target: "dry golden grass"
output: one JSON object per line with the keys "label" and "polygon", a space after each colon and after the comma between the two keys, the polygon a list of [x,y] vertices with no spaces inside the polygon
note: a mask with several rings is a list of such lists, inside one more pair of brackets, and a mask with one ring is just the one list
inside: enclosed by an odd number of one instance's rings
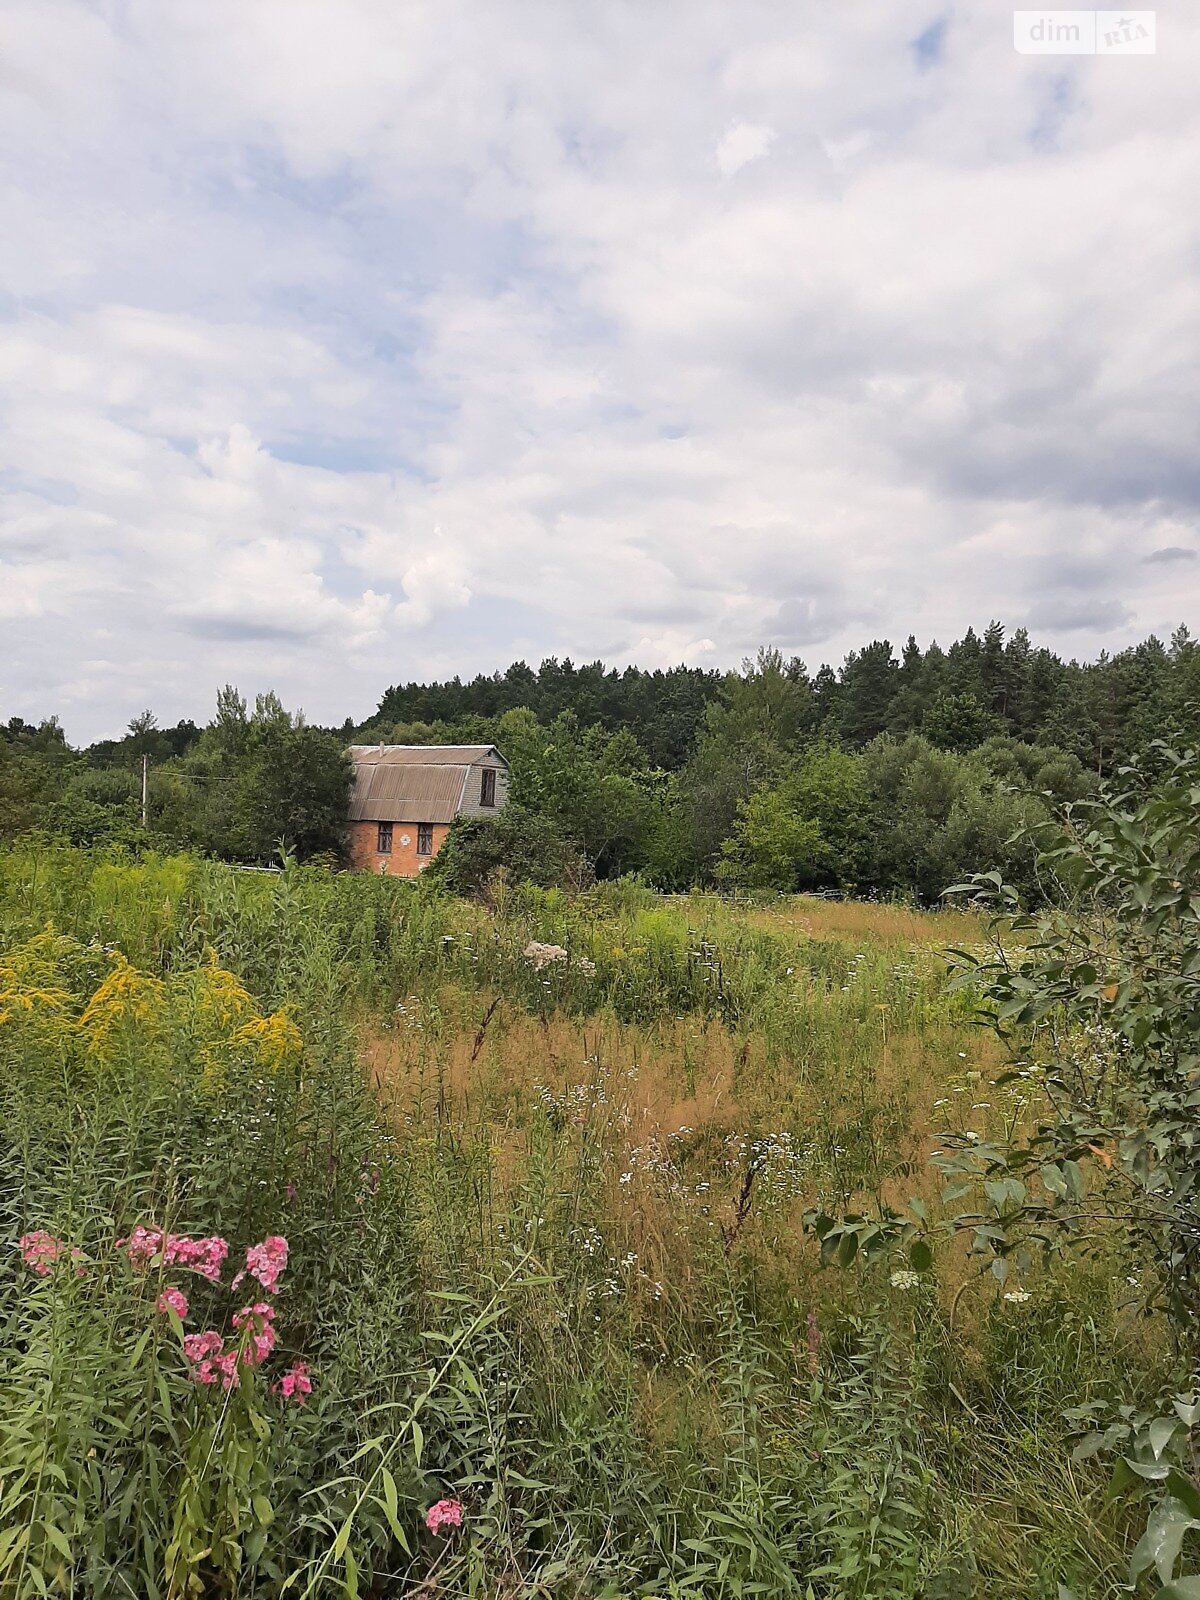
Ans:
{"label": "dry golden grass", "polygon": [[[735,1245],[774,1260],[794,1284],[811,1276],[815,1251],[802,1237],[801,1216],[808,1205],[934,1197],[938,1183],[926,1166],[934,1135],[953,1118],[984,1135],[999,1128],[1007,1109],[982,1090],[1001,1064],[999,1047],[956,1012],[915,1008],[907,1026],[868,991],[849,1002],[840,987],[798,978],[793,1003],[804,1012],[805,1054],[798,1058],[766,1027],[748,1023],[736,1032],[712,1016],[668,1016],[646,1026],[625,1022],[607,1009],[583,1019],[556,1013],[537,1018],[507,998],[445,989],[436,998],[408,1001],[389,1028],[365,1036],[365,1061],[384,1102],[407,1128],[424,1125],[487,1152],[490,1194],[499,1211],[527,1179],[535,1128],[548,1116],[554,1129],[557,1188],[562,1194],[578,1188],[585,1172],[599,1197],[608,1250],[635,1253],[648,1278],[687,1292],[699,1248]],[[937,948],[950,939],[979,934],[974,919],[951,913],[925,914],[887,907],[806,902],[831,921],[859,922],[850,951],[907,964],[864,967],[864,984],[892,982],[895,971],[913,971],[919,983],[938,966]],[[792,1162],[774,1160],[742,1195],[754,1139],[797,1152]],[[761,915],[774,923],[802,913],[790,909]],[[958,1287],[958,1267],[945,1280],[948,1294]]]}
{"label": "dry golden grass", "polygon": [[927,949],[976,944],[983,938],[983,923],[978,916],[955,909],[941,909],[930,913],[899,905],[825,899],[820,897],[800,895],[781,900],[776,908],[749,913],[750,922],[769,931],[790,931],[812,938],[851,941],[861,939],[884,945],[905,944]]}

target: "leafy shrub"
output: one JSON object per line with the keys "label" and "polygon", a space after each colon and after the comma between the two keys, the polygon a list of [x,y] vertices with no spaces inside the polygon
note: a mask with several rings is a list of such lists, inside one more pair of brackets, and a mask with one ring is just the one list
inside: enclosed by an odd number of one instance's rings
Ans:
{"label": "leafy shrub", "polygon": [[425,876],[457,893],[479,897],[485,894],[497,873],[504,872],[511,880],[546,887],[558,886],[583,887],[591,875],[581,852],[565,837],[555,822],[512,801],[491,818],[460,817],[454,822],[447,837]]}

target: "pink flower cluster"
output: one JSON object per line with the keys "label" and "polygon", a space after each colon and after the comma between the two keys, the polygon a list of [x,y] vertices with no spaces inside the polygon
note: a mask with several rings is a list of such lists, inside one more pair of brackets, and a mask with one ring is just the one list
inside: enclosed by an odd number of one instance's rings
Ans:
{"label": "pink flower cluster", "polygon": [[[68,1247],[53,1235],[43,1230],[36,1230],[22,1236],[18,1244],[25,1264],[40,1276],[47,1276],[56,1262],[61,1258],[69,1254],[70,1259],[77,1263],[82,1259],[82,1251],[77,1247]],[[76,1272],[80,1277],[85,1270],[80,1266],[76,1266]]]}
{"label": "pink flower cluster", "polygon": [[276,1235],[265,1238],[260,1244],[250,1247],[246,1253],[246,1268],[235,1277],[232,1287],[236,1289],[247,1274],[254,1277],[268,1293],[276,1293],[279,1275],[286,1268],[288,1257],[288,1246],[286,1238]]}
{"label": "pink flower cluster", "polygon": [[299,1405],[305,1404],[307,1398],[312,1392],[312,1383],[308,1375],[306,1363],[298,1361],[288,1370],[275,1386],[276,1391],[282,1393],[285,1398],[292,1399]]}
{"label": "pink flower cluster", "polygon": [[187,1317],[189,1307],[187,1298],[182,1291],[174,1287],[169,1287],[160,1294],[156,1303],[158,1311],[164,1314],[170,1310],[174,1310],[182,1322]]}
{"label": "pink flower cluster", "polygon": [[[231,1319],[239,1338],[227,1347],[222,1334],[213,1328],[184,1336],[183,1348],[197,1382],[232,1389],[239,1383],[239,1366],[254,1368],[264,1363],[276,1348],[275,1307],[265,1299],[242,1307]],[[116,1240],[116,1248],[124,1250],[131,1265],[143,1269],[158,1255],[163,1266],[181,1266],[217,1284],[228,1252],[227,1240],[215,1235],[196,1239],[138,1225],[128,1237]],[[273,1234],[246,1251],[246,1266],[233,1280],[234,1289],[249,1275],[272,1295],[288,1262],[288,1245],[285,1237]],[[34,1230],[22,1236],[18,1244],[25,1264],[40,1276],[48,1276],[56,1263],[65,1258],[77,1263],[83,1258],[79,1247],[69,1247],[46,1230]],[[297,1360],[274,1387],[286,1398],[303,1405],[313,1389],[306,1364]],[[159,1313],[175,1312],[182,1322],[189,1314],[188,1298],[178,1287],[168,1286],[159,1293],[155,1306]]]}
{"label": "pink flower cluster", "polygon": [[234,1327],[240,1331],[244,1327],[249,1326],[251,1330],[251,1341],[243,1353],[243,1364],[250,1365],[260,1364],[267,1359],[275,1346],[276,1338],[272,1324],[275,1314],[274,1308],[264,1301],[251,1306],[244,1307],[232,1317]]}
{"label": "pink flower cluster", "polygon": [[250,1331],[249,1340],[243,1344],[241,1339],[226,1348],[221,1334],[214,1329],[187,1336],[183,1340],[184,1353],[193,1364],[193,1378],[204,1385],[220,1382],[225,1389],[236,1387],[239,1381],[239,1366],[252,1367],[259,1365],[268,1358],[275,1346],[276,1338],[272,1323],[275,1315],[274,1308],[264,1303],[244,1307],[233,1316],[233,1325],[240,1331],[247,1327]]}
{"label": "pink flower cluster", "polygon": [[[227,1348],[221,1334],[213,1329],[184,1338],[184,1353],[193,1364],[193,1377],[201,1384],[221,1383],[226,1390],[238,1386],[240,1366],[255,1368],[266,1361],[276,1347],[275,1307],[264,1300],[241,1307],[231,1319],[239,1338]],[[246,1251],[246,1267],[233,1278],[234,1289],[248,1276],[257,1280],[268,1293],[274,1293],[288,1259],[287,1239],[277,1235],[266,1238]],[[302,1405],[313,1389],[305,1363],[297,1362],[275,1386],[276,1391]],[[227,1249],[222,1240],[222,1259]]]}
{"label": "pink flower cluster", "polygon": [[215,1330],[207,1330],[201,1333],[185,1336],[183,1343],[185,1355],[194,1363],[193,1375],[198,1383],[211,1384],[220,1380],[225,1389],[234,1388],[238,1382],[238,1354],[236,1346],[227,1351],[223,1349],[222,1335]]}
{"label": "pink flower cluster", "polygon": [[164,1265],[178,1265],[194,1271],[214,1283],[219,1282],[221,1267],[228,1253],[228,1243],[218,1236],[194,1239],[186,1235],[167,1234],[138,1225],[128,1238],[116,1240],[117,1248],[124,1248],[130,1262],[136,1266],[144,1265],[161,1251]]}
{"label": "pink flower cluster", "polygon": [[456,1499],[442,1499],[429,1508],[424,1519],[429,1530],[434,1533],[438,1533],[444,1525],[450,1525],[456,1528],[462,1527],[463,1509],[461,1502]]}

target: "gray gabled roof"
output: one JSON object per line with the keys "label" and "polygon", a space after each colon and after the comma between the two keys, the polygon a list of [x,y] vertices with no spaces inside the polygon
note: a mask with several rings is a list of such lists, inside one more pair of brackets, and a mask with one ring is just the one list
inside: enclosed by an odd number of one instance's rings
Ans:
{"label": "gray gabled roof", "polygon": [[350,745],[350,754],[356,763],[363,762],[398,766],[471,765],[489,756],[495,756],[506,765],[505,759],[494,745],[427,746],[386,744]]}
{"label": "gray gabled roof", "polygon": [[476,763],[491,755],[508,765],[494,746],[433,746],[359,745],[349,747],[354,764],[354,780],[349,809],[350,821],[391,821],[399,823],[449,823],[462,808],[467,780]]}
{"label": "gray gabled roof", "polygon": [[469,768],[465,766],[403,766],[373,763],[357,765],[349,812],[351,820],[442,823],[452,821],[460,809]]}

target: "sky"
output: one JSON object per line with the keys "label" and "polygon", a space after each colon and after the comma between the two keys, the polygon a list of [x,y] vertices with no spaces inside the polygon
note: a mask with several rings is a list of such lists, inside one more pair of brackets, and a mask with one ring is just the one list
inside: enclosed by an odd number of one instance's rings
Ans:
{"label": "sky", "polygon": [[499,669],[518,658],[730,668],[765,644],[817,666],[877,637],[949,640],[996,617],[1081,660],[1200,619],[1200,95],[1200,9],[1160,10],[1155,56],[1024,56],[1014,50],[1011,8],[905,0],[737,0],[0,0],[0,718],[59,715],[74,742],[114,735],[146,705],[162,723],[209,719],[220,685],[275,691],[318,723],[367,718],[388,684]]}

